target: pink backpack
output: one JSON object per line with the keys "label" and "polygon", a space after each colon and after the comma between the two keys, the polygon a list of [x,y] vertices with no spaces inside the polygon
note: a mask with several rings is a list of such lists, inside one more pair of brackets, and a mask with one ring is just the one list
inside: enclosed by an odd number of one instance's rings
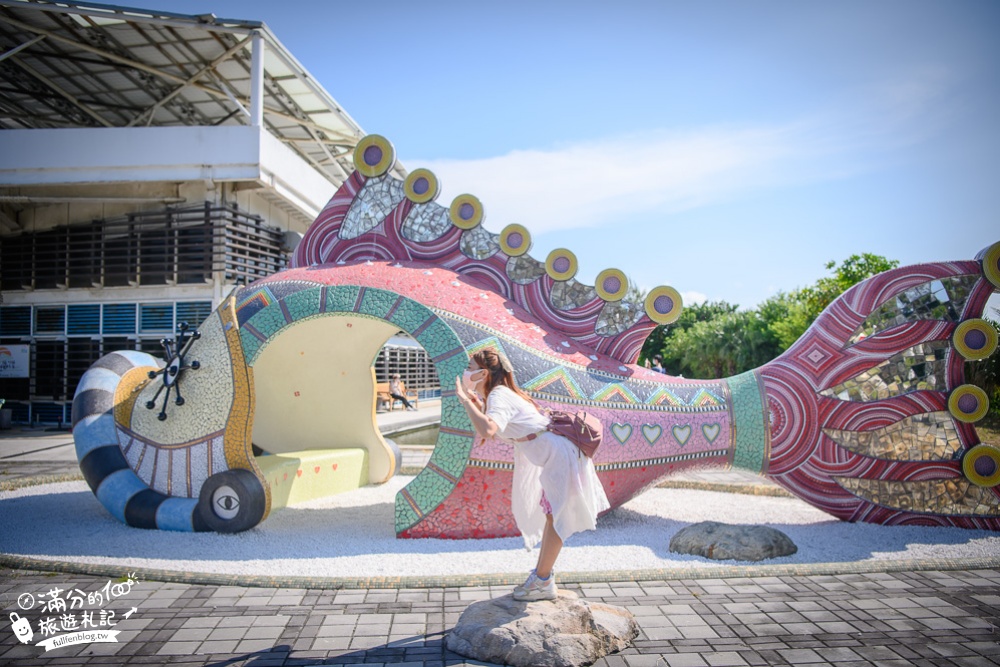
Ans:
{"label": "pink backpack", "polygon": [[601,443],[603,434],[603,425],[596,417],[583,411],[573,414],[553,409],[549,414],[550,420],[547,430],[562,436],[574,443],[583,454],[592,459]]}

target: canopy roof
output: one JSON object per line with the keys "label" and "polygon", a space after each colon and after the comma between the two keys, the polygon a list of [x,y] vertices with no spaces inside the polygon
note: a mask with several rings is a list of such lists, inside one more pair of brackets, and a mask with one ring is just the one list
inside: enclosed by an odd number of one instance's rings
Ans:
{"label": "canopy roof", "polygon": [[[211,14],[195,16],[83,2],[53,2],[49,0],[0,0],[0,129],[251,125],[252,109],[252,45],[255,33],[263,41],[262,123],[265,128],[338,187],[354,169],[351,152],[364,131],[261,22],[218,18]],[[401,165],[393,167],[398,176],[406,175]]]}

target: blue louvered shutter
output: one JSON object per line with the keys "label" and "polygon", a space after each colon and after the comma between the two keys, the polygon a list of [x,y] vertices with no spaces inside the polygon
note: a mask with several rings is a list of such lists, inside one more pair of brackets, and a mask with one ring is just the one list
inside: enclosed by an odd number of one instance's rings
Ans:
{"label": "blue louvered shutter", "polygon": [[198,302],[178,302],[176,305],[176,320],[178,325],[183,322],[187,322],[192,327],[196,327],[206,320],[212,312],[212,305],[210,301],[200,301]]}
{"label": "blue louvered shutter", "polygon": [[173,329],[173,312],[174,308],[172,303],[164,304],[140,304],[140,333],[170,333]]}
{"label": "blue louvered shutter", "polygon": [[35,321],[34,332],[37,334],[57,334],[61,335],[65,333],[65,319],[66,311],[65,306],[59,306],[57,307],[35,307]]}
{"label": "blue louvered shutter", "polygon": [[100,334],[100,305],[96,304],[88,304],[86,305],[69,305],[67,308],[67,325],[66,329],[68,335]]}
{"label": "blue louvered shutter", "polygon": [[31,336],[31,306],[2,306],[0,309],[0,335],[5,336]]}
{"label": "blue louvered shutter", "polygon": [[105,304],[103,307],[103,333],[120,334],[131,334],[136,333],[136,305],[134,304]]}

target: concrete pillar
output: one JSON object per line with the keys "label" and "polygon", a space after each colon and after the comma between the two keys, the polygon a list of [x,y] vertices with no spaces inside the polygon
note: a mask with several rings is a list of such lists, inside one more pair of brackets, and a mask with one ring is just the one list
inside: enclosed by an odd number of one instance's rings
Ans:
{"label": "concrete pillar", "polygon": [[264,69],[263,62],[265,45],[260,31],[254,31],[252,38],[251,85],[250,110],[251,126],[258,127],[262,126],[263,112],[263,77]]}

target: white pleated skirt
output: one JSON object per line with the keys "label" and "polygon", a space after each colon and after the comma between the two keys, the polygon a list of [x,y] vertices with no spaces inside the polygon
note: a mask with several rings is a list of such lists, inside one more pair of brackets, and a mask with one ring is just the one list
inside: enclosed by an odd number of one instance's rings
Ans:
{"label": "white pleated skirt", "polygon": [[564,542],[575,533],[595,529],[598,514],[611,506],[597,475],[592,460],[580,453],[578,448],[568,439],[544,430],[533,440],[514,444],[514,472],[511,502],[514,518],[523,537],[526,548],[531,549],[540,542],[545,527],[545,514],[540,504],[543,492],[552,509],[553,521],[556,532]]}

